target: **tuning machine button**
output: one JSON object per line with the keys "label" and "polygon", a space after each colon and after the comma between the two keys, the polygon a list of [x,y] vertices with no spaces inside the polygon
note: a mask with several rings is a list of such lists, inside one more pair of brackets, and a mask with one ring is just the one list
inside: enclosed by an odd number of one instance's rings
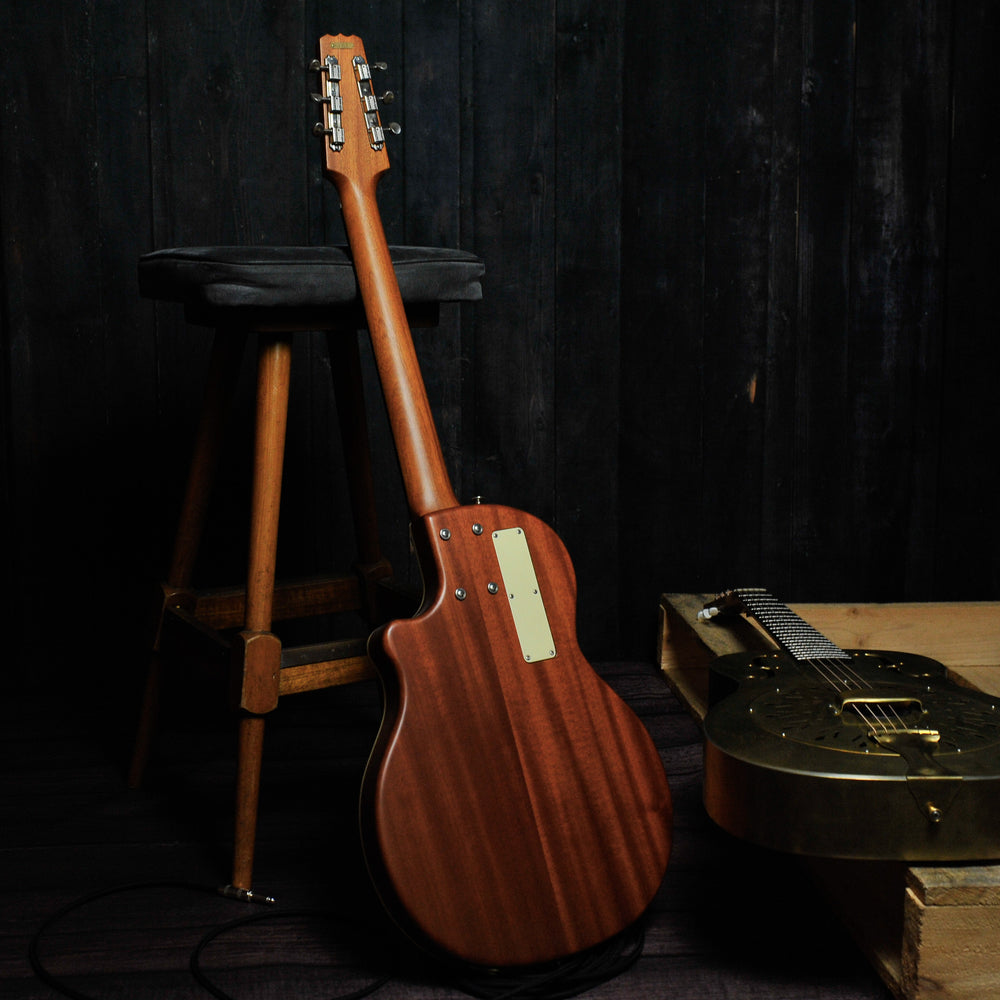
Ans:
{"label": "tuning machine button", "polygon": [[343,98],[338,94],[332,94],[312,93],[311,97],[314,102],[322,104],[327,104],[333,112],[343,112]]}
{"label": "tuning machine button", "polygon": [[342,148],[345,142],[345,130],[341,127],[337,126],[329,127],[325,126],[323,122],[316,122],[313,126],[312,131],[315,136],[320,137],[329,136],[331,148],[338,152]]}
{"label": "tuning machine button", "polygon": [[[395,102],[395,93],[391,90],[387,90],[377,97],[380,104],[389,104]],[[388,64],[384,61],[376,61],[369,64],[371,69],[382,72],[388,71]],[[390,123],[386,128],[394,134],[399,134],[400,129],[397,123]]]}

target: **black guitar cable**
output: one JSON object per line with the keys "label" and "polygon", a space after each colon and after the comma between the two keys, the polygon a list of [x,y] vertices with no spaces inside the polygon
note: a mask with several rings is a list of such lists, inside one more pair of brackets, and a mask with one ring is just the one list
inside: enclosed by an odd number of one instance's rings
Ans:
{"label": "black guitar cable", "polygon": [[74,900],[46,917],[30,939],[28,950],[28,959],[36,977],[56,991],[74,1000],[95,1000],[88,995],[74,989],[48,971],[40,956],[41,943],[45,935],[54,924],[68,915],[102,898],[115,894],[142,889],[175,888],[186,889],[201,892],[216,892],[203,884],[180,882],[152,881],[125,884],[99,890]]}
{"label": "black guitar cable", "polygon": [[[332,918],[330,912],[318,910],[298,910],[278,913],[260,912],[237,918],[214,929],[204,936],[193,951],[190,961],[190,971],[198,983],[219,1000],[234,1000],[234,998],[217,987],[201,969],[201,953],[218,937],[228,932],[247,925],[276,918],[311,918],[326,920]],[[359,1000],[372,994],[392,979],[394,972],[381,976],[352,992],[338,995],[334,1000]]]}
{"label": "black guitar cable", "polygon": [[641,956],[645,942],[644,924],[640,921],[609,940],[584,952],[561,960],[548,967],[536,971],[524,970],[487,972],[449,977],[449,981],[464,992],[482,1000],[565,1000],[585,992],[627,971]]}
{"label": "black guitar cable", "polygon": [[[607,942],[538,970],[494,970],[458,971],[440,965],[436,969],[443,981],[480,1000],[567,1000],[623,973],[637,961],[643,951],[644,933],[642,922],[638,922]],[[149,881],[124,884],[96,891],[75,900],[45,918],[30,940],[27,956],[35,975],[48,986],[72,1000],[99,1000],[72,987],[49,971],[41,958],[41,943],[52,926],[70,914],[102,898],[125,892],[164,888],[218,894],[220,889],[205,884],[173,881]],[[273,912],[269,910],[241,916],[218,926],[204,935],[191,954],[188,968],[196,981],[217,1000],[236,1000],[214,983],[202,967],[202,954],[217,938],[241,927],[268,920],[298,918],[347,922],[342,915],[314,909]],[[378,976],[354,991],[336,996],[330,1000],[360,1000],[374,993],[394,978],[397,972],[393,970]]]}
{"label": "black guitar cable", "polygon": [[[47,933],[58,921],[100,899],[113,895],[127,892],[163,888],[189,890],[209,894],[227,894],[216,887],[198,883],[171,881],[149,881],[124,884],[96,891],[75,900],[45,918],[30,940],[28,950],[28,958],[35,975],[48,986],[72,1000],[99,1000],[72,987],[49,971],[40,957],[41,943]],[[263,911],[240,917],[223,924],[204,935],[192,953],[189,964],[190,971],[198,983],[219,1000],[235,1000],[215,985],[201,968],[201,954],[210,943],[222,934],[242,926],[269,919],[312,918],[345,921],[343,917],[327,911],[311,910],[291,910],[277,912]],[[359,1000],[372,994],[393,978],[394,972],[378,977],[355,991],[337,996],[331,1000]]]}

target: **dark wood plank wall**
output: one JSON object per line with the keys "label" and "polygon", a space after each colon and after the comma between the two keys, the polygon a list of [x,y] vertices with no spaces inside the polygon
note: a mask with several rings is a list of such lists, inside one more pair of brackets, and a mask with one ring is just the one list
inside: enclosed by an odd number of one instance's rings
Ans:
{"label": "dark wood plank wall", "polygon": [[[996,132],[990,124],[999,88],[984,63],[997,37],[997,11],[984,4],[845,4],[807,3],[630,6],[625,62],[650,82],[647,100],[626,104],[622,311],[622,458],[619,471],[622,542],[623,594],[640,595],[643,607],[664,581],[711,590],[739,580],[761,581],[779,593],[821,600],[973,599],[997,593],[998,534],[992,518],[1000,485],[995,463],[982,462],[982,441],[995,435],[999,419],[988,372],[995,371],[997,310],[987,290],[996,271]],[[642,628],[638,616],[628,615],[627,635]]]}
{"label": "dark wood plank wall", "polygon": [[947,300],[945,315],[945,347],[939,365],[938,393],[943,399],[938,494],[941,511],[934,539],[934,554],[939,575],[963,598],[1000,589],[1000,556],[997,535],[996,501],[1000,471],[994,457],[997,426],[997,300],[995,291],[1000,255],[1000,190],[999,186],[1000,136],[989,120],[998,103],[998,73],[983,54],[992,50],[1000,32],[997,9],[988,3],[955,5],[952,56],[953,120],[947,187],[946,252],[941,254]]}
{"label": "dark wood plank wall", "polygon": [[[2,7],[0,85],[5,572],[14,584],[9,647],[29,650],[34,677],[77,665],[72,642],[138,641],[144,592],[161,574],[209,341],[208,331],[185,327],[176,309],[137,299],[134,262],[143,251],[178,244],[327,242],[342,238],[337,205],[310,133],[308,61],[317,35],[329,30],[362,34],[372,58],[386,59],[402,132],[380,199],[390,240],[473,248],[488,261],[483,303],[446,310],[441,329],[416,334],[456,491],[526,508],[555,523],[574,557],[580,582],[581,638],[592,655],[651,655],[658,592],[763,583],[789,599],[884,600],[1000,597],[996,400],[997,137],[996,8],[986,4],[749,0],[745,4],[553,0],[522,6],[435,0],[234,4],[85,2]],[[284,508],[285,570],[320,569],[345,545],[346,509],[324,343],[304,337],[297,346]],[[234,432],[213,529],[220,544],[204,575],[228,578],[241,572],[248,436]],[[382,521],[391,558],[411,575],[400,485],[369,365]],[[4,667],[18,676],[29,661],[13,657]]]}

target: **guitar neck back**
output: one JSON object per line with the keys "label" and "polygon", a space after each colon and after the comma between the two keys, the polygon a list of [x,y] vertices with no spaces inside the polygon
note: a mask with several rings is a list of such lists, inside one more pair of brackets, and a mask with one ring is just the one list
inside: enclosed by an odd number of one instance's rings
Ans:
{"label": "guitar neck back", "polygon": [[[361,40],[355,36],[329,35],[319,40],[320,66],[334,58],[339,73],[338,100],[327,107],[333,133],[325,148],[325,172],[340,194],[344,220],[409,505],[415,517],[457,505],[438,438],[377,205],[376,191],[379,180],[389,167],[375,96],[371,91],[368,63]],[[328,81],[333,69],[324,70]]]}

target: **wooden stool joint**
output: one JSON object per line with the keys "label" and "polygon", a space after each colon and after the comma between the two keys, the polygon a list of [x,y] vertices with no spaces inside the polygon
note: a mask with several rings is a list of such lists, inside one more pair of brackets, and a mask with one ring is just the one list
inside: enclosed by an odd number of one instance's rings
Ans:
{"label": "wooden stool joint", "polygon": [[281,663],[281,641],[274,633],[241,631],[233,640],[232,655],[232,676],[234,706],[238,709],[261,716],[272,711],[278,706]]}

